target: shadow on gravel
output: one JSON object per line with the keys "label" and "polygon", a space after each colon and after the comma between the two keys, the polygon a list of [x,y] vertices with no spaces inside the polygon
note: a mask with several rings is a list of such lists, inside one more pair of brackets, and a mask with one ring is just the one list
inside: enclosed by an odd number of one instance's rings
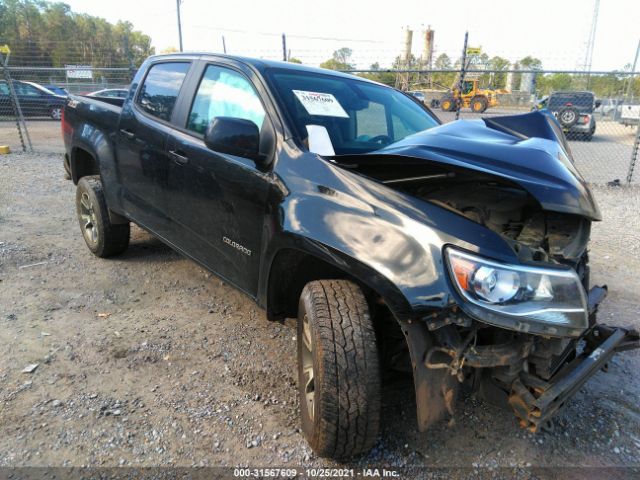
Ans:
{"label": "shadow on gravel", "polygon": [[148,234],[143,238],[132,239],[128,249],[122,254],[118,256],[118,260],[129,262],[145,262],[162,261],[160,262],[175,261],[181,259],[181,255],[175,251],[158,239]]}

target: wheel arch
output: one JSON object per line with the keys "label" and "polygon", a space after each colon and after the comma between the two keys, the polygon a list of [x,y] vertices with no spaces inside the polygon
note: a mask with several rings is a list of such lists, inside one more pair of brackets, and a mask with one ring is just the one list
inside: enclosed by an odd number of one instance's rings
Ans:
{"label": "wheel arch", "polygon": [[78,181],[85,176],[96,175],[100,175],[100,170],[98,161],[96,155],[84,146],[74,146],[71,151],[70,159],[69,163],[71,172],[71,176],[73,183],[77,185]]}
{"label": "wheel arch", "polygon": [[304,286],[310,281],[326,279],[347,279],[353,281],[362,287],[369,301],[382,301],[397,319],[406,319],[411,317],[411,308],[407,299],[392,282],[370,267],[331,248],[320,244],[315,244],[309,248],[302,248],[295,246],[287,246],[280,249],[271,257],[268,272],[265,276],[262,298],[269,320],[296,317],[299,298]]}

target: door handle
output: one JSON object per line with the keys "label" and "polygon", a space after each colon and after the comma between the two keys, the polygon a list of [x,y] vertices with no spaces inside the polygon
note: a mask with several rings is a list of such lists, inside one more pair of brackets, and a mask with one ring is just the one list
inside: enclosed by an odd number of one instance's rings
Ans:
{"label": "door handle", "polygon": [[169,153],[172,159],[178,164],[183,165],[187,163],[188,161],[188,157],[182,154],[184,153],[180,151],[170,150]]}
{"label": "door handle", "polygon": [[120,129],[120,131],[125,137],[129,139],[133,139],[135,138],[135,134],[131,131],[126,129]]}

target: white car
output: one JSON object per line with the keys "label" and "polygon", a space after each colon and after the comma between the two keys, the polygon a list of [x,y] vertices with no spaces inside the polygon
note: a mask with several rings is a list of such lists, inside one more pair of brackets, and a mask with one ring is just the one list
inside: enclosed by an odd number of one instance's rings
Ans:
{"label": "white car", "polygon": [[620,123],[626,126],[634,126],[640,124],[640,105],[636,105],[624,104],[621,108],[619,123]]}
{"label": "white car", "polygon": [[114,89],[104,89],[93,92],[86,96],[97,97],[120,98],[126,98],[129,92],[129,89],[116,88]]}

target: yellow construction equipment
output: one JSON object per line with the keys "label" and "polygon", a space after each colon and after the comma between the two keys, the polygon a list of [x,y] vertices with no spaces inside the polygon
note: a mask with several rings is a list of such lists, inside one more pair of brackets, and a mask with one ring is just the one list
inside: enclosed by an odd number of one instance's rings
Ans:
{"label": "yellow construction equipment", "polygon": [[462,94],[457,83],[444,95],[440,101],[440,105],[443,111],[454,111],[460,108],[469,108],[475,113],[482,113],[488,108],[493,107],[497,105],[497,98],[496,91],[492,89],[485,89],[479,88],[479,79],[470,79],[464,81],[462,87]]}

